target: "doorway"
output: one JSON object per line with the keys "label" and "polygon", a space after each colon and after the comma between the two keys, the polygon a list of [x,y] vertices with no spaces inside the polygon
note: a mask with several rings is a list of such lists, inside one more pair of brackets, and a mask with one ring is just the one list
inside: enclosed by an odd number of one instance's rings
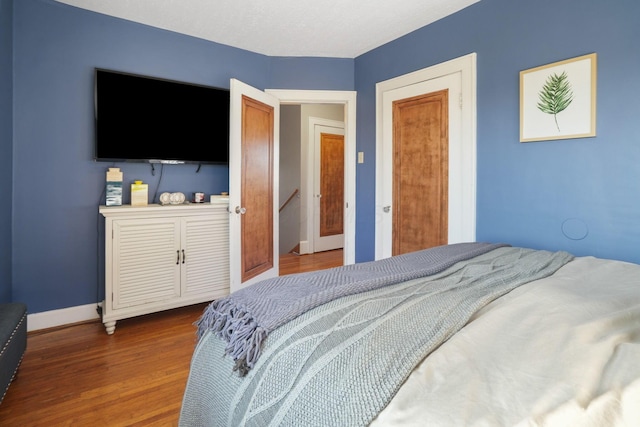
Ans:
{"label": "doorway", "polygon": [[341,248],[344,244],[344,187],[345,179],[344,159],[345,155],[344,140],[344,109],[340,104],[307,104],[303,105],[281,105],[280,167],[280,254],[294,252],[298,254],[307,254]]}
{"label": "doorway", "polygon": [[[279,191],[280,113],[281,105],[296,104],[340,104],[345,123],[345,142],[344,159],[345,163],[344,186],[344,237],[343,264],[353,264],[355,257],[355,109],[355,92],[335,91],[275,90],[263,91],[232,78],[230,82],[231,95],[230,104],[230,201],[230,290],[234,292],[264,278],[278,275],[279,267],[277,254],[279,250]],[[242,156],[247,147],[243,147],[243,142],[257,137],[262,143],[256,143],[256,147],[269,147],[274,156],[256,155],[251,158],[266,160],[265,168],[272,171],[263,176],[270,180],[272,189],[270,198],[273,202],[268,205],[258,204],[250,212],[242,204],[248,202],[241,197],[243,187],[246,183],[243,177],[246,167]],[[267,214],[272,218],[271,225],[264,225],[273,230],[270,249],[265,252],[268,262],[262,264],[267,267],[259,273],[244,280],[241,276],[245,253],[248,246],[244,244],[243,234],[247,220],[254,221],[263,214]],[[248,120],[249,101],[256,103],[252,111],[262,110],[261,119],[254,122],[264,126],[251,126],[252,120]],[[270,130],[254,134],[255,130],[266,129],[267,122]]]}
{"label": "doorway", "polygon": [[313,222],[312,228],[313,232],[308,239],[309,252],[317,253],[330,250],[341,249],[344,245],[344,122],[310,117],[309,122],[309,140],[313,141],[310,145],[313,149],[313,171],[308,171],[308,180],[313,180],[313,195],[308,200]]}
{"label": "doorway", "polygon": [[376,242],[375,259],[382,259],[393,255],[393,229],[395,208],[394,175],[393,153],[394,145],[393,106],[395,101],[404,100],[430,93],[446,90],[448,99],[448,114],[447,183],[447,196],[446,209],[441,209],[437,215],[446,215],[446,243],[454,243],[475,240],[475,219],[476,157],[476,101],[475,97],[476,55],[472,54],[376,84]]}
{"label": "doorway", "polygon": [[[280,193],[280,206],[287,201],[298,187],[300,192],[294,196],[290,204],[298,204],[302,213],[298,218],[297,224],[288,222],[289,226],[300,230],[301,253],[307,253],[311,252],[307,246],[309,238],[304,238],[313,232],[313,210],[309,210],[309,203],[305,200],[308,195],[313,196],[313,180],[306,172],[313,171],[313,153],[308,144],[300,144],[303,135],[309,135],[308,117],[321,117],[338,122],[344,122],[344,207],[343,214],[344,232],[342,256],[344,265],[355,263],[355,167],[356,161],[355,138],[355,92],[343,91],[324,91],[266,90],[280,99],[282,121],[281,122],[281,144],[287,132],[292,132],[298,136],[298,144],[302,145],[298,162],[300,172],[300,186]],[[304,116],[308,119],[300,121],[295,118],[292,125],[284,124],[287,117]],[[318,111],[327,109],[333,111],[328,116]],[[281,175],[280,186],[284,186],[287,178]],[[281,214],[284,218],[288,215],[286,206]],[[291,250],[286,244],[286,251]],[[283,147],[280,152],[285,155]],[[281,164],[281,169],[287,168]]]}

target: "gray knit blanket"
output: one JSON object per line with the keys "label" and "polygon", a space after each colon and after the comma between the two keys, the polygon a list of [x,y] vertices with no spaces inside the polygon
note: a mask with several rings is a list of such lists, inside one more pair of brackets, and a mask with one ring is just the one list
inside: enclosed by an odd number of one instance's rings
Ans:
{"label": "gray knit blanket", "polygon": [[446,245],[375,261],[350,265],[327,270],[276,277],[237,291],[225,298],[217,300],[210,304],[197,322],[199,338],[209,329],[228,342],[225,351],[235,362],[235,369],[243,376],[254,366],[260,356],[263,342],[271,331],[309,310],[338,298],[372,290],[397,283],[438,273],[460,261],[468,259],[506,245],[488,243],[473,242]]}
{"label": "gray knit blanket", "polygon": [[566,252],[551,252],[509,247],[501,247],[470,259],[459,262],[439,273],[336,299],[304,313],[273,331],[267,339],[261,357],[244,378],[231,373],[232,360],[220,356],[226,344],[211,332],[206,333],[196,347],[180,414],[180,426],[256,426],[355,427],[368,425],[388,403],[417,364],[465,325],[474,313],[494,300],[523,284],[549,276],[574,258]]}

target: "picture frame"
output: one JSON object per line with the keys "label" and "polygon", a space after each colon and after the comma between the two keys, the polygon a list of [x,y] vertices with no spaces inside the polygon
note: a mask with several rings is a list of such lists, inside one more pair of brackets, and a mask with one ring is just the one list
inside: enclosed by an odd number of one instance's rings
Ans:
{"label": "picture frame", "polygon": [[597,69],[597,53],[592,53],[525,70],[520,72],[520,142],[528,142],[591,137],[596,136],[596,91]]}

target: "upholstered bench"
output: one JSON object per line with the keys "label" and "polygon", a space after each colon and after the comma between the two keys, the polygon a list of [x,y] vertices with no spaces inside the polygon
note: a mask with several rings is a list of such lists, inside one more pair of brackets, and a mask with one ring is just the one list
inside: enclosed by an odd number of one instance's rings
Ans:
{"label": "upholstered bench", "polygon": [[26,349],[27,333],[27,308],[25,304],[21,303],[4,303],[0,305],[0,404],[16,374]]}

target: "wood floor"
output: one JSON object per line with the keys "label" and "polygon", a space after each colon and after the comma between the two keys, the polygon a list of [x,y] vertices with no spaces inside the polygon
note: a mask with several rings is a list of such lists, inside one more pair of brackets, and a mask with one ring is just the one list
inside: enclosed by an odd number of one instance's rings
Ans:
{"label": "wood floor", "polygon": [[[206,304],[192,306],[119,321],[114,335],[107,335],[102,324],[96,321],[43,331],[35,331],[28,334],[27,349],[17,377],[11,385],[0,407],[0,427],[71,426],[177,426],[182,397],[186,383],[192,352],[196,342],[194,322],[198,319]],[[281,258],[280,273],[285,274],[322,269],[342,265],[342,249],[310,255],[287,255]]]}

